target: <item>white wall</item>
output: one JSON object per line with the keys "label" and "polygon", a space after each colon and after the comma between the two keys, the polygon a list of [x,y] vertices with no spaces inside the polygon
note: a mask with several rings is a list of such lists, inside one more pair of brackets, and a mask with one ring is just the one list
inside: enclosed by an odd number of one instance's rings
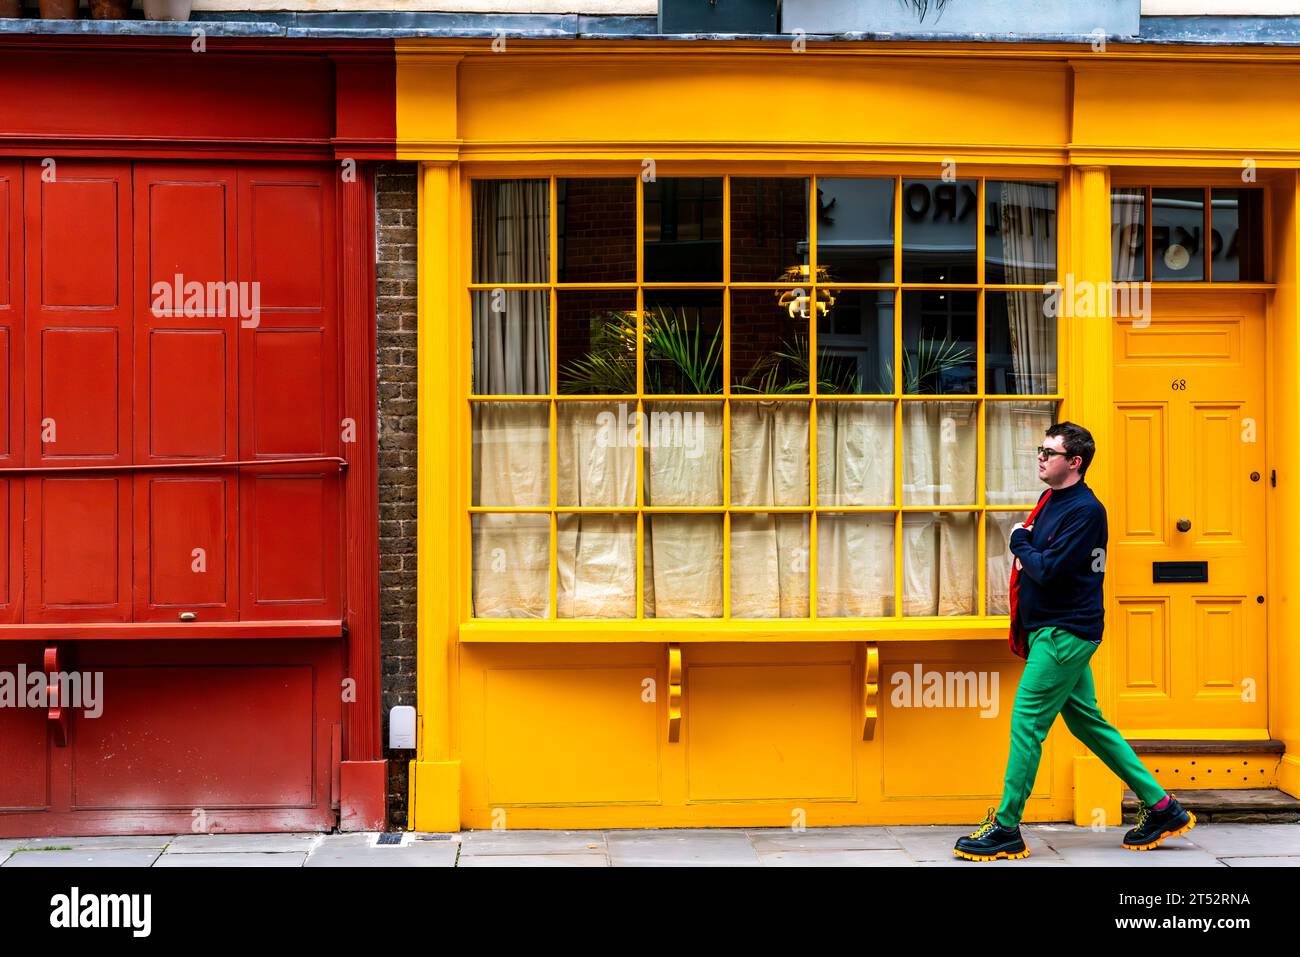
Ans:
{"label": "white wall", "polygon": [[419,12],[430,11],[475,13],[484,12],[509,13],[572,13],[618,15],[653,15],[657,13],[657,0],[194,0],[194,10],[229,11],[286,11],[313,12],[369,10]]}
{"label": "white wall", "polygon": [[1300,2],[1296,0],[1143,0],[1142,13],[1146,15],[1300,15]]}

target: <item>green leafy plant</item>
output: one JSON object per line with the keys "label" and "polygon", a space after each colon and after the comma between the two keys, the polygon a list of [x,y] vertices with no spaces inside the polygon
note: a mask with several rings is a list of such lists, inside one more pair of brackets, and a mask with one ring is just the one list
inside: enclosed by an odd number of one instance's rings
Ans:
{"label": "green leafy plant", "polygon": [[[782,340],[778,349],[756,362],[740,381],[733,386],[733,391],[767,394],[808,393],[811,367],[808,336],[795,334],[793,342]],[[817,386],[818,394],[854,394],[862,391],[861,379],[853,370],[825,361],[826,354],[822,352],[822,361],[818,361]],[[782,371],[787,373],[785,380],[781,380]]]}
{"label": "green leafy plant", "polygon": [[[645,363],[645,388],[647,393],[708,394],[721,392],[721,374],[722,332],[720,326],[711,333],[701,331],[698,315],[692,320],[676,310],[661,307],[645,316],[643,328],[643,352]],[[636,314],[617,312],[598,317],[593,324],[592,346],[585,355],[565,364],[559,391],[566,393],[626,394],[636,392]]]}
{"label": "green leafy plant", "polygon": [[902,4],[909,7],[916,12],[919,21],[923,23],[928,13],[932,10],[937,14],[941,14],[951,0],[899,0]]}
{"label": "green leafy plant", "polygon": [[[918,343],[915,358],[907,349],[903,350],[901,367],[903,373],[904,393],[919,394],[923,392],[922,386],[932,384],[937,385],[937,378],[945,371],[970,362],[972,356],[969,350],[960,347],[946,337],[940,340],[921,338]],[[886,363],[887,381],[892,382],[892,363]],[[881,391],[892,391],[882,387]]]}

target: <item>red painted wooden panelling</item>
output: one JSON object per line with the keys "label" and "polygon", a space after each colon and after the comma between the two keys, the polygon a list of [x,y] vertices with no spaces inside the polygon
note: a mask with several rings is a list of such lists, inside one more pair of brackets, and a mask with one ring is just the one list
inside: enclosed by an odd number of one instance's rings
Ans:
{"label": "red painted wooden panelling", "polygon": [[[332,805],[331,745],[341,721],[342,650],[338,642],[315,640],[84,641],[76,643],[63,668],[101,676],[99,716],[71,708],[66,748],[50,744],[43,710],[0,708],[0,812],[0,837],[37,835],[213,832],[330,829],[337,817]],[[39,666],[42,645],[28,642],[0,642],[0,669],[13,671],[21,659],[29,669]]]}
{"label": "red painted wooden panelling", "polygon": [[[7,373],[0,401],[0,467],[38,467],[40,472],[0,478],[0,621],[48,625],[117,622],[163,624],[339,619],[343,617],[343,475],[333,464],[275,463],[277,459],[341,455],[336,170],[324,166],[265,167],[227,163],[109,163],[60,160],[52,171],[33,159],[24,166],[0,163],[0,369]],[[66,747],[57,747],[41,709],[0,709],[0,811],[0,835],[190,830],[190,810],[202,806],[219,820],[213,829],[326,828],[334,824],[332,743],[341,740],[343,644],[336,639],[89,640],[72,631],[55,636],[65,669],[104,671],[103,715],[71,714]],[[22,658],[37,666],[44,643],[0,642],[0,669]],[[211,467],[241,459],[269,463],[240,470]]]}
{"label": "red painted wooden panelling", "polygon": [[227,545],[227,529],[235,526],[236,483],[219,475],[179,477],[169,474],[141,477],[137,489],[137,524],[146,525],[147,558],[139,555],[140,567],[147,571],[148,592],[141,597],[136,620],[176,621],[181,611],[194,611],[201,621],[233,619],[235,586],[233,579],[234,557]]}
{"label": "red painted wooden panelling", "polygon": [[[241,279],[260,284],[260,312],[256,327],[240,330],[240,456],[244,459],[340,455],[337,276],[331,236],[335,235],[335,175],[329,170],[310,168],[252,168],[240,170],[239,262]],[[337,470],[287,466],[244,473],[240,490],[241,617],[273,619],[341,617],[341,482]]]}
{"label": "red painted wooden panelling", "polygon": [[[49,784],[49,750],[46,712],[40,708],[6,707],[0,709],[0,801],[0,811],[13,811],[21,809],[40,809],[49,805],[51,798]],[[27,674],[40,668],[41,660],[40,647],[28,642],[0,643],[0,672],[7,672],[15,681],[19,674],[18,665],[24,665]]]}
{"label": "red painted wooden panelling", "polygon": [[[23,181],[21,163],[0,163],[0,467],[20,467],[24,462],[23,432],[24,380],[23,357],[24,305],[23,238]],[[0,477],[0,623],[20,621],[22,612],[21,564],[22,558],[22,482]]]}
{"label": "red painted wooden panelling", "polygon": [[[237,282],[237,199],[234,166],[137,164],[134,179],[135,221],[135,462],[152,463],[235,461],[237,451],[238,339],[240,335]],[[237,618],[237,480],[233,473],[199,471],[141,472],[135,478],[135,620],[178,622],[180,613],[193,613],[200,622]]]}
{"label": "red painted wooden panelling", "polygon": [[[52,167],[29,161],[25,176],[26,318],[26,401],[23,424],[27,466],[123,465],[131,462],[133,360],[131,338],[132,189],[130,164],[60,160]],[[131,621],[131,478],[126,475],[74,476],[27,479],[25,491],[25,621]]]}
{"label": "red painted wooden panelling", "polygon": [[96,719],[77,718],[74,731],[73,803],[76,808],[214,808],[238,805],[301,807],[313,804],[313,674],[310,665],[250,664],[202,667],[111,667],[103,671],[104,713]]}

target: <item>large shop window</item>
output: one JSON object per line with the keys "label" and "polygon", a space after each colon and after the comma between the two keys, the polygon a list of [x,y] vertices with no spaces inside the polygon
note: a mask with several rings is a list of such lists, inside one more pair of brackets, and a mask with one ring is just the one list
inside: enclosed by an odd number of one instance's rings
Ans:
{"label": "large shop window", "polygon": [[1057,279],[1057,185],[1051,181],[713,177],[500,179],[472,181],[472,319],[471,470],[472,612],[479,618],[836,618],[1006,615],[1007,534],[1040,496],[1034,451],[1057,411],[1057,331],[1043,286]]}

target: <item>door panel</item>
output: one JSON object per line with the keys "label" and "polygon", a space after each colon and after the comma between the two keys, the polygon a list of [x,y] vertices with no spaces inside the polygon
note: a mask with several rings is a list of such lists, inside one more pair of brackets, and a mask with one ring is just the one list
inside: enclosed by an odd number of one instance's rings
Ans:
{"label": "door panel", "polygon": [[219,474],[197,475],[152,474],[138,478],[136,504],[138,525],[137,550],[143,544],[145,549],[137,554],[137,573],[143,567],[147,573],[146,593],[137,597],[137,620],[176,621],[182,611],[195,611],[201,620],[230,620],[234,614],[234,556],[228,532],[235,527],[236,482]]}
{"label": "door panel", "polygon": [[[61,160],[51,169],[29,161],[25,178],[26,270],[26,406],[23,424],[27,465],[53,467],[127,465],[131,460],[132,397],[131,302],[131,164]],[[32,476],[25,481],[26,621],[130,621],[131,481],[129,475],[81,473],[78,477]]]}
{"label": "door panel", "polygon": [[[334,232],[333,178],[327,170],[291,169],[240,170],[239,262],[241,280],[256,284],[259,315],[242,323],[239,360],[240,456],[246,460],[340,455],[338,394],[337,283],[332,246],[323,240]],[[241,615],[246,618],[293,619],[338,617],[341,613],[341,482],[337,468],[298,465],[245,471],[240,477],[240,540]]]}
{"label": "door panel", "polygon": [[[134,173],[135,247],[136,461],[153,464],[235,461],[238,450],[238,378],[237,193],[234,166],[201,164],[137,164]],[[142,471],[135,476],[135,620],[176,622],[182,613],[195,615],[200,622],[237,618],[238,484],[233,471],[197,470]]]}
{"label": "door panel", "polygon": [[[1115,478],[1111,549],[1107,569],[1114,577],[1118,611],[1115,633],[1120,644],[1118,724],[1128,732],[1186,730],[1189,734],[1266,729],[1266,602],[1264,373],[1265,305],[1261,296],[1230,290],[1201,292],[1158,290],[1149,326],[1117,320],[1115,336]],[[1208,582],[1159,582],[1153,581],[1153,562],[1206,562]]]}
{"label": "door panel", "polygon": [[[21,164],[17,162],[0,163],[0,468],[20,467],[24,461],[23,424],[24,390],[23,347],[24,317],[23,224],[23,181]],[[18,479],[0,478],[0,624],[22,620],[22,482]]]}

